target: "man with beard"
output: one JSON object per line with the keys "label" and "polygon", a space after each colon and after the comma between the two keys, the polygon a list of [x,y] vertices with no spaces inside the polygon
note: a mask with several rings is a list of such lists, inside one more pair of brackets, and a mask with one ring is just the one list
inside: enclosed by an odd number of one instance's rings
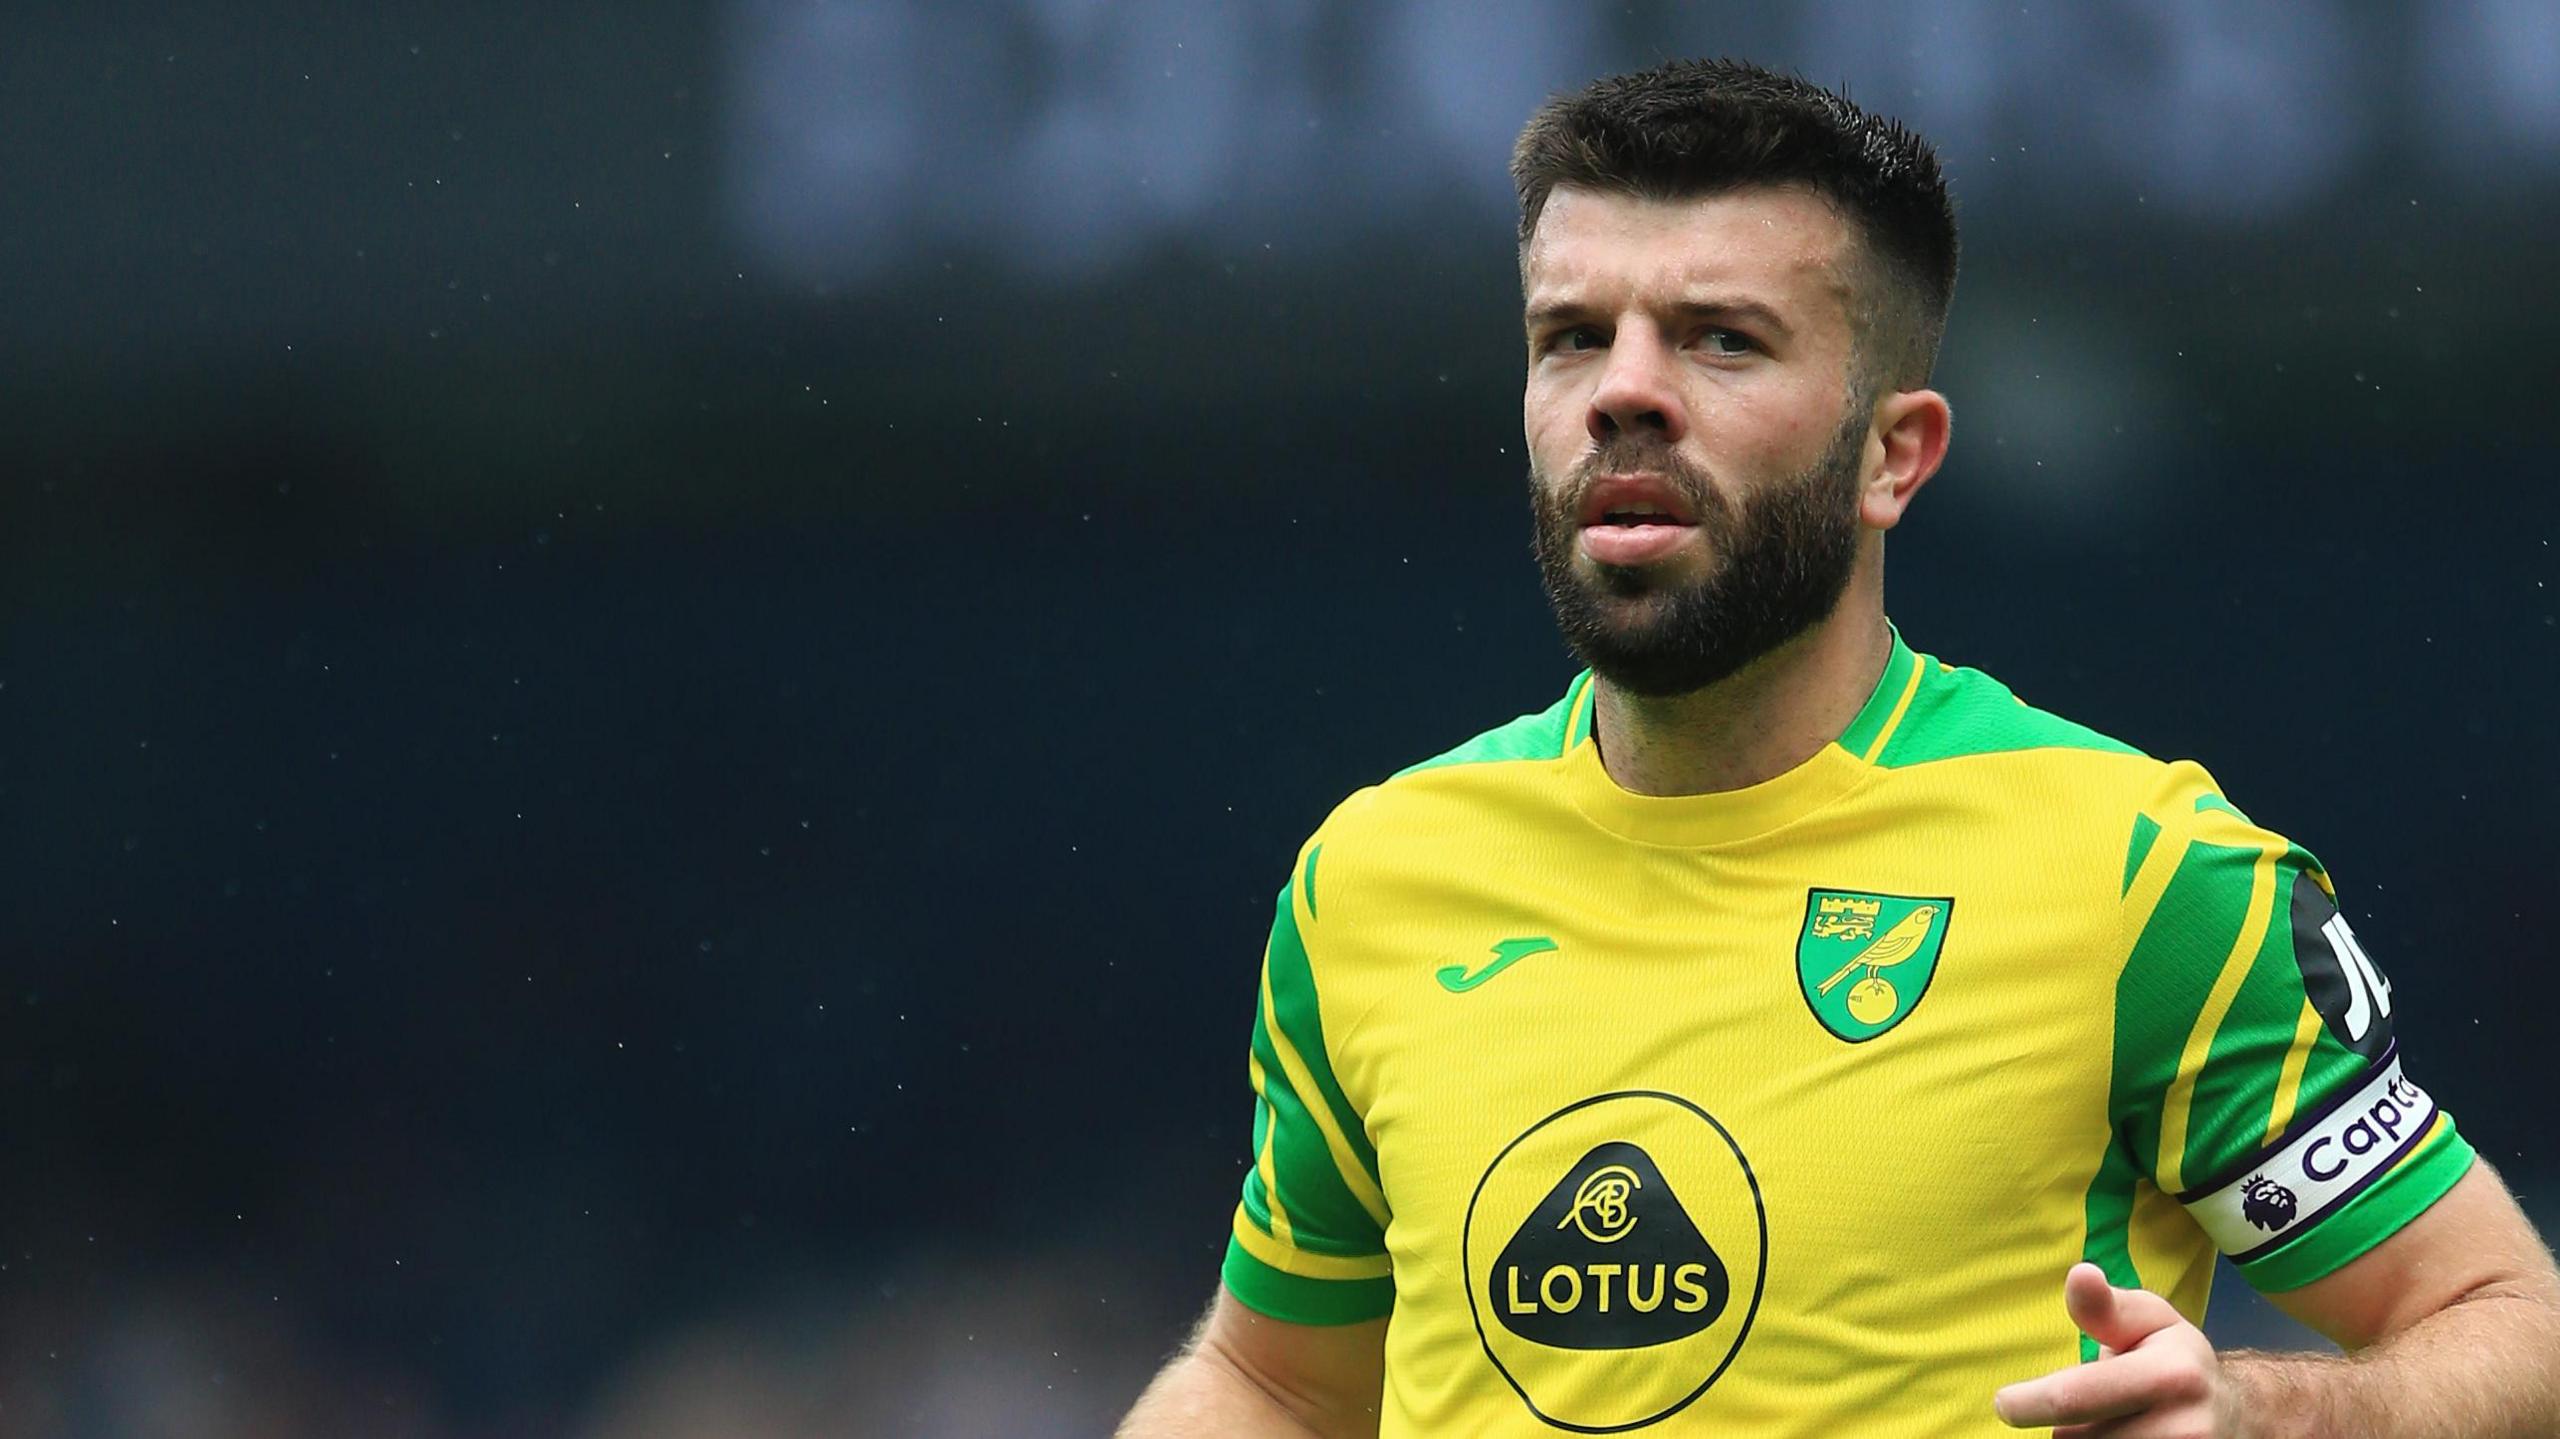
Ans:
{"label": "man with beard", "polygon": [[[2548,1434],[2560,1425],[2560,1275],[2505,1189],[2403,1067],[2391,1040],[2392,993],[2350,932],[2316,860],[2236,810],[2199,766],[2156,761],[1909,647],[1884,617],[1883,541],[1946,454],[1949,405],[1927,385],[1956,270],[1953,218],[1934,155],[1915,135],[1808,84],[1732,63],[1676,63],[1602,82],[1541,108],[1516,147],[1535,551],[1565,639],[1588,667],[1557,702],[1348,798],[1307,843],[1277,904],[1247,1068],[1259,1100],[1220,1298],[1125,1426],[1129,1435],[1611,1433],[1943,1435],[2059,1425],[2086,1434]],[[2198,1329],[2217,1252],[2353,1358],[2215,1353]]]}

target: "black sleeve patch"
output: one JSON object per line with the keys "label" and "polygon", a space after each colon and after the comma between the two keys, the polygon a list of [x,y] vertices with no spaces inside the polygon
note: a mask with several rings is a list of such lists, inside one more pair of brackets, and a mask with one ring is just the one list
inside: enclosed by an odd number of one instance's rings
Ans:
{"label": "black sleeve patch", "polygon": [[2377,1059],[2391,1047],[2391,988],[2356,940],[2343,915],[2320,885],[2306,871],[2295,876],[2291,902],[2294,954],[2309,999],[2334,1039],[2367,1059]]}

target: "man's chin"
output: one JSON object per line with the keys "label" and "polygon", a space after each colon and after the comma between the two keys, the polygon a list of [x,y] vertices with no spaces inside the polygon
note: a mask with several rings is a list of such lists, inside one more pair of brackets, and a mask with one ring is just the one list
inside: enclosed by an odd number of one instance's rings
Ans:
{"label": "man's chin", "polygon": [[1677,595],[1688,586],[1686,577],[1665,573],[1664,567],[1631,567],[1605,566],[1585,559],[1576,567],[1580,590],[1588,603],[1623,623],[1645,623],[1669,609]]}
{"label": "man's chin", "polygon": [[1612,647],[1604,652],[1596,648],[1579,655],[1588,668],[1617,690],[1649,699],[1668,699],[1697,692],[1721,680],[1723,672],[1704,672],[1691,660],[1651,652]]}
{"label": "man's chin", "polygon": [[1681,692],[1694,686],[1686,682],[1688,666],[1681,658],[1683,647],[1671,642],[1662,625],[1650,619],[1615,616],[1605,609],[1586,615],[1581,635],[1571,638],[1578,655],[1601,676],[1635,692],[1650,695]]}

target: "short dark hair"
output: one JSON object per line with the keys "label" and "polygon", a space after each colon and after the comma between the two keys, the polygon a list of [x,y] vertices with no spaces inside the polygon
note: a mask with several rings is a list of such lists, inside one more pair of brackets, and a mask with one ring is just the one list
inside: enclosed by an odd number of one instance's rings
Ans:
{"label": "short dark hair", "polygon": [[1754,186],[1801,184],[1822,196],[1861,236],[1869,263],[1849,279],[1858,297],[1856,382],[1868,389],[1924,385],[1934,364],[1956,278],[1957,240],[1952,206],[1935,151],[1913,131],[1810,82],[1739,61],[1677,60],[1595,82],[1579,91],[1550,98],[1531,118],[1515,144],[1511,169],[1521,202],[1519,240],[1524,255],[1553,188],[1566,185],[1655,199],[1692,199]]}

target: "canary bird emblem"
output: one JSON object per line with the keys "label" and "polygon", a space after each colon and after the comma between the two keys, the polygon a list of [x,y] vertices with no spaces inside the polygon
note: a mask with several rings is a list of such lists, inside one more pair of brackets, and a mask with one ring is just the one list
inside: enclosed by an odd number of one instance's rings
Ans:
{"label": "canary bird emblem", "polygon": [[1928,988],[1943,950],[1953,898],[1896,896],[1868,892],[1816,889],[1809,892],[1804,923],[1798,939],[1798,975],[1807,1003],[1824,1026],[1839,1038],[1857,1043],[1876,1037],[1905,1019]]}

